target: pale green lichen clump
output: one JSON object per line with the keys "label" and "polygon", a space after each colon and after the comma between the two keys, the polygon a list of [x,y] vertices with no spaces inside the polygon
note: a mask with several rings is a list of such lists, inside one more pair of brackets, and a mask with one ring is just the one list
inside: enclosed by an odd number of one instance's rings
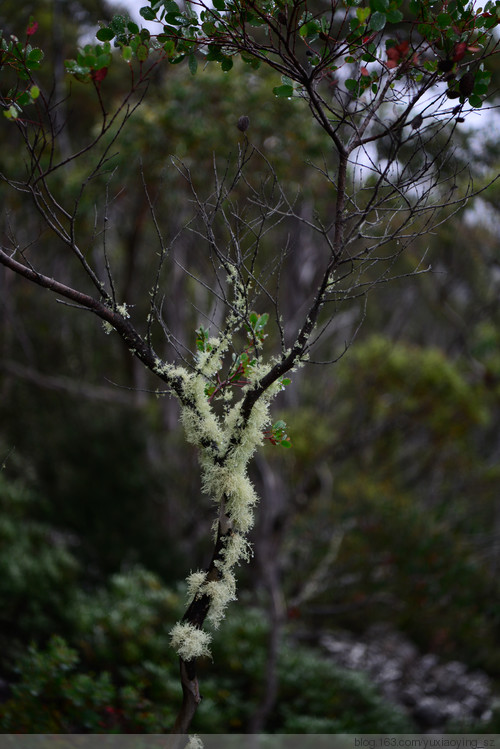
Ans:
{"label": "pale green lichen clump", "polygon": [[178,622],[171,631],[171,643],[174,648],[182,659],[187,661],[205,655],[210,656],[210,651],[209,646],[211,639],[210,634],[200,629],[189,623],[184,623]]}
{"label": "pale green lichen clump", "polygon": [[[190,373],[185,380],[189,405],[182,407],[182,420],[188,440],[199,447],[202,470],[202,489],[216,502],[223,505],[231,526],[231,533],[225,537],[225,545],[218,563],[218,580],[207,580],[204,572],[193,572],[188,579],[188,592],[190,599],[207,594],[212,602],[207,618],[215,628],[219,625],[229,602],[236,600],[236,580],[232,570],[240,560],[249,558],[250,547],[244,536],[251,529],[254,519],[254,507],[258,500],[255,490],[247,475],[247,466],[256,449],[263,442],[263,433],[269,422],[269,402],[279,388],[270,388],[255,405],[246,424],[241,417],[241,404],[237,403],[221,418],[215,414],[205,394],[205,381],[202,375]],[[209,636],[201,638],[202,631],[185,624],[177,624],[171,632],[171,643],[182,659],[188,660],[208,653]],[[223,465],[219,464],[218,457],[227,450]]]}
{"label": "pale green lichen clump", "polygon": [[[216,628],[222,620],[227,603],[236,599],[236,580],[232,570],[240,560],[250,558],[250,547],[245,537],[254,523],[254,508],[258,500],[256,493],[247,473],[248,464],[258,446],[263,442],[264,432],[270,423],[269,404],[282,387],[279,380],[264,392],[253,406],[249,416],[244,420],[241,410],[242,400],[230,406],[227,400],[221,414],[216,413],[206,391],[207,382],[221,370],[223,357],[230,347],[230,336],[226,331],[217,339],[208,339],[204,350],[197,353],[195,371],[174,370],[178,380],[182,382],[181,418],[188,441],[198,447],[202,474],[202,488],[220,508],[219,521],[228,524],[223,536],[224,547],[216,564],[217,579],[207,579],[206,573],[198,571],[191,574],[187,580],[189,600],[206,595],[210,598],[210,607],[207,618]],[[177,623],[171,633],[171,643],[182,659],[189,660],[209,653],[210,635],[188,623]],[[242,389],[242,396],[256,385],[275,363],[270,361],[266,366],[256,360],[247,376],[247,383]],[[163,374],[174,375],[167,365],[159,363],[158,368]]]}

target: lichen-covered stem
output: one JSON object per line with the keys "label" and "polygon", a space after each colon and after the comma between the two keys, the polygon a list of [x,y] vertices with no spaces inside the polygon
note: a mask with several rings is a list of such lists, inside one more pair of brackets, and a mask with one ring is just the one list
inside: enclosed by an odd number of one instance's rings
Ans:
{"label": "lichen-covered stem", "polygon": [[[185,660],[180,656],[180,671],[183,697],[182,704],[172,730],[173,734],[185,734],[201,701],[196,670],[197,658]],[[206,581],[219,581],[222,575],[220,565],[223,561],[223,551],[225,547],[225,540],[233,533],[232,524],[229,517],[224,514],[223,518],[219,520],[217,536],[211,560],[206,572]],[[209,611],[212,600],[208,593],[203,593],[193,598],[181,621],[201,630]]]}

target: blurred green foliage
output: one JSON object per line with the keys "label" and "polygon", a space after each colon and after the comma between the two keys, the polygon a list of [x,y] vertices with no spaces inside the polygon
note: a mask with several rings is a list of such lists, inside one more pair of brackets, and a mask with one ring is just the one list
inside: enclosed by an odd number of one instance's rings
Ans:
{"label": "blurred green foliage", "polygon": [[[162,586],[158,578],[138,567],[128,573],[112,577],[108,587],[91,594],[81,594],[73,612],[75,627],[70,646],[61,637],[53,637],[43,650],[31,646],[18,662],[19,681],[12,689],[12,698],[4,705],[1,726],[5,732],[37,733],[124,732],[163,733],[174,720],[179,694],[176,659],[168,647],[168,631],[180,614],[182,598]],[[285,639],[279,662],[280,686],[276,708],[268,728],[270,732],[293,732],[383,731],[407,732],[412,727],[398,711],[385,704],[366,680],[335,667],[307,649]],[[203,701],[196,718],[196,730],[205,733],[242,732],[264,687],[268,628],[260,610],[234,608],[223,629],[214,636],[213,661],[202,668]]]}
{"label": "blurred green foliage", "polygon": [[[40,401],[38,390],[16,389],[0,407],[4,424],[10,424],[9,433],[11,444],[20,445],[23,454],[28,455],[36,491],[47,499],[32,508],[38,518],[53,524],[55,517],[60,526],[76,536],[78,540],[73,552],[83,565],[85,574],[89,579],[98,579],[138,560],[165,574],[174,574],[181,557],[173,549],[165,550],[164,515],[170,492],[182,491],[182,482],[168,479],[170,473],[161,467],[145,469],[148,464],[147,419],[133,410],[118,408],[112,404],[87,403],[46,393]],[[23,474],[24,467],[16,468],[17,449],[7,462],[10,475]],[[68,439],[67,424],[67,409],[71,410],[71,434]],[[32,423],[34,411],[37,415],[36,423]]]}
{"label": "blurred green foliage", "polygon": [[[388,621],[406,631],[421,645],[500,675],[500,654],[496,645],[500,623],[499,590],[497,577],[498,553],[496,545],[497,491],[500,473],[494,459],[497,444],[492,438],[489,450],[484,448],[489,432],[496,429],[498,414],[498,395],[474,368],[446,357],[441,350],[395,342],[377,336],[360,343],[338,364],[333,377],[323,390],[323,418],[319,421],[314,403],[294,414],[294,451],[286,461],[305,503],[292,531],[290,568],[318,564],[327,553],[334,532],[344,535],[338,555],[312,605],[304,606],[303,617],[314,616],[314,610],[339,611],[334,620],[349,628],[362,629],[365,621]],[[317,485],[323,470],[331,477],[332,490],[322,493]]]}
{"label": "blurred green foliage", "polygon": [[66,631],[68,608],[72,604],[80,566],[71,552],[68,534],[57,530],[54,526],[43,523],[36,519],[42,500],[17,482],[7,482],[4,475],[0,473],[0,669],[10,669],[15,658],[30,640],[40,642],[54,631]]}

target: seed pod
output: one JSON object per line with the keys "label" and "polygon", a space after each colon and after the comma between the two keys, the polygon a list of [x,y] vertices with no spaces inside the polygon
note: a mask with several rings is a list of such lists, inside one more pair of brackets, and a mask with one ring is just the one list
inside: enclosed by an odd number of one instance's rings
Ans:
{"label": "seed pod", "polygon": [[413,119],[411,123],[411,127],[414,129],[419,129],[422,124],[423,120],[423,116],[419,113]]}
{"label": "seed pod", "polygon": [[238,129],[242,132],[244,132],[248,129],[250,120],[248,116],[244,115],[238,119],[237,125]]}
{"label": "seed pod", "polygon": [[461,95],[468,97],[472,94],[474,87],[475,80],[475,76],[473,72],[469,71],[462,76],[459,82],[459,90]]}

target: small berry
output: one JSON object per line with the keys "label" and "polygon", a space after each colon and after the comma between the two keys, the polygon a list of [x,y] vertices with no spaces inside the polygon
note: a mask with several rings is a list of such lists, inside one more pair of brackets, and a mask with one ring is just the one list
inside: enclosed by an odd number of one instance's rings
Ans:
{"label": "small berry", "polygon": [[459,90],[462,95],[466,97],[470,96],[472,93],[474,88],[475,78],[474,74],[470,71],[464,74],[461,78],[459,82]]}
{"label": "small berry", "polygon": [[238,119],[237,125],[238,129],[242,132],[244,132],[248,129],[250,120],[248,116],[244,115]]}

